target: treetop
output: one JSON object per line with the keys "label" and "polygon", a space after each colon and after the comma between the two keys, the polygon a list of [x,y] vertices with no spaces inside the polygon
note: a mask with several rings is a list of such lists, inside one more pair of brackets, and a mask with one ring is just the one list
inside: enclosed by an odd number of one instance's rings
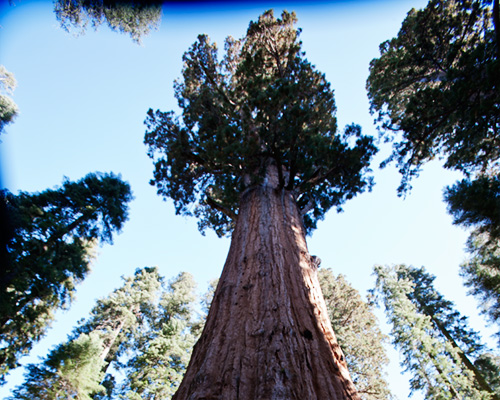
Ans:
{"label": "treetop", "polygon": [[200,229],[213,228],[220,237],[231,231],[238,212],[239,196],[244,190],[263,183],[271,165],[278,173],[278,189],[293,191],[303,215],[306,229],[315,229],[317,221],[333,206],[339,209],[344,202],[370,186],[371,180],[366,175],[370,159],[376,151],[372,137],[362,136],[360,126],[350,125],[342,132],[338,132],[334,96],[329,82],[305,57],[299,37],[301,31],[295,27],[297,19],[294,13],[284,11],[278,19],[271,10],[261,15],[258,20],[250,23],[246,36],[238,40],[228,36],[225,42],[225,55],[218,60],[218,47],[205,35],[199,35],[198,39],[184,55],[182,78],[175,83],[175,95],[182,112],[180,117],[171,112],[149,110],[146,122],[145,144],[155,165],[154,177],[150,182],[157,187],[159,195],[173,199],[178,214],[198,216]]}

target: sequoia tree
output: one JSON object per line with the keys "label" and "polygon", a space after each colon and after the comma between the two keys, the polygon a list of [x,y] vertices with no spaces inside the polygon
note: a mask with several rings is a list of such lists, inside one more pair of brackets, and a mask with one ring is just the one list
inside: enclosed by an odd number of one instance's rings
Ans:
{"label": "sequoia tree", "polygon": [[128,204],[132,197],[130,186],[115,175],[93,173],[76,182],[65,180],[62,187],[37,193],[20,192],[16,195],[6,191],[0,191],[0,200],[7,211],[10,233],[5,245],[5,262],[0,272],[0,384],[8,371],[18,365],[18,359],[29,351],[34,343],[41,338],[52,321],[54,311],[65,306],[70,302],[76,286],[89,272],[95,246],[99,243],[111,242],[114,233],[119,232],[127,218]]}
{"label": "sequoia tree", "polygon": [[305,237],[332,206],[340,209],[344,202],[371,186],[371,180],[366,175],[371,157],[376,151],[372,138],[362,135],[357,125],[348,126],[342,133],[337,130],[333,92],[324,76],[307,61],[302,51],[294,13],[283,12],[279,20],[269,10],[250,24],[246,36],[240,40],[226,38],[224,57],[219,62],[217,47],[203,34],[184,55],[183,79],[175,84],[175,94],[182,112],[182,117],[176,117],[173,112],[148,111],[146,141],[155,166],[153,183],[161,195],[173,200],[177,214],[198,216],[200,229],[213,228],[218,235],[231,234],[230,250],[212,302],[203,332],[194,349],[187,371],[174,399],[203,398],[280,399],[359,399],[348,373],[344,357],[335,339],[317,277],[315,259],[309,255]]}

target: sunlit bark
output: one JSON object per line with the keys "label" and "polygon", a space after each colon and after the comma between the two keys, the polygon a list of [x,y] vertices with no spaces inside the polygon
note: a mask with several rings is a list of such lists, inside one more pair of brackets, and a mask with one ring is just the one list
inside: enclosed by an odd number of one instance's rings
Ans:
{"label": "sunlit bark", "polygon": [[182,384],[173,399],[280,399],[293,400],[360,399],[350,379],[342,352],[333,333],[317,277],[316,267],[308,251],[300,215],[292,192],[279,188],[278,174],[269,174],[261,185],[249,189],[242,194],[237,222],[228,256],[213,300],[203,333],[195,348]]}

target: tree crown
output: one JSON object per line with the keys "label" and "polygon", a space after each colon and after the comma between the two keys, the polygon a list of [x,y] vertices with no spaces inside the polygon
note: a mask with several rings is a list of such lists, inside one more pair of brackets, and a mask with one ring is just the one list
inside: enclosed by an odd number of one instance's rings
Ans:
{"label": "tree crown", "polygon": [[245,37],[239,40],[228,37],[225,42],[225,55],[219,62],[217,46],[205,35],[200,35],[198,39],[184,55],[183,80],[175,83],[175,94],[182,112],[181,119],[173,113],[149,110],[146,124],[148,129],[145,136],[148,154],[155,162],[154,179],[150,182],[156,186],[159,194],[173,199],[178,214],[198,216],[200,229],[213,228],[219,236],[231,231],[238,209],[239,195],[247,189],[264,181],[271,167],[277,171],[279,189],[293,191],[303,213],[306,230],[315,229],[317,221],[333,206],[340,208],[344,202],[371,185],[371,179],[364,176],[371,157],[376,151],[372,138],[361,135],[359,125],[347,126],[343,133],[338,133],[333,92],[324,75],[306,60],[299,39],[300,30],[293,27],[297,20],[294,13],[283,12],[280,19],[275,18],[272,11],[267,11],[255,22],[251,22]]}
{"label": "tree crown", "polygon": [[397,36],[381,44],[380,49],[381,56],[371,62],[367,86],[372,113],[376,114],[379,127],[384,138],[394,143],[393,154],[382,165],[395,160],[403,177],[399,191],[403,192],[408,189],[411,178],[417,176],[424,163],[437,157],[445,158],[445,167],[463,172],[468,175],[487,171],[491,169],[498,171],[498,162],[500,155],[500,121],[498,117],[500,101],[498,86],[500,77],[498,63],[500,27],[492,23],[498,15],[498,10],[491,10],[490,2],[479,0],[455,0],[451,1],[431,0],[423,10],[410,10]]}

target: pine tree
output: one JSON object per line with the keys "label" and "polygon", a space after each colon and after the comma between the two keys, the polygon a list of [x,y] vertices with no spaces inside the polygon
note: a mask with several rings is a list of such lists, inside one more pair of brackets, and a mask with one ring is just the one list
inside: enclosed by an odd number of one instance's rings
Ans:
{"label": "pine tree", "polygon": [[432,283],[434,278],[421,269],[401,265],[394,267],[375,266],[377,280],[375,292],[380,296],[385,306],[386,313],[393,327],[391,333],[394,343],[400,350],[404,356],[403,366],[414,375],[410,382],[412,390],[425,390],[427,399],[450,399],[454,398],[499,399],[481,372],[473,363],[474,358],[479,357],[483,348],[478,334],[468,327],[466,318],[461,316],[454,308],[453,303],[445,300],[434,288]]}
{"label": "pine tree", "polygon": [[86,335],[82,334],[78,338],[58,346],[52,350],[41,365],[31,364],[27,366],[26,380],[23,386],[18,387],[14,392],[12,399],[25,400],[31,400],[35,399],[44,400],[72,399],[91,400],[92,394],[105,390],[100,384],[103,376],[102,371],[104,363],[100,356],[103,345],[102,341],[97,334]]}
{"label": "pine tree", "polygon": [[344,353],[351,376],[362,400],[375,400],[388,399],[392,397],[387,382],[384,377],[385,366],[390,363],[383,345],[386,340],[386,336],[382,334],[371,306],[361,298],[360,293],[348,283],[343,275],[334,276],[333,272],[329,269],[320,269],[318,273],[321,289],[326,302],[329,317],[338,342]]}
{"label": "pine tree", "polygon": [[[99,393],[103,394],[107,390],[110,397],[114,388],[102,386],[107,368],[129,349],[131,340],[144,322],[145,317],[155,305],[159,292],[161,281],[156,268],[144,268],[136,271],[135,276],[125,279],[124,285],[114,291],[107,297],[98,301],[87,320],[82,321],[69,337],[68,341],[53,349],[42,363],[29,365],[24,384],[15,390],[13,399],[91,399]],[[113,382],[110,378],[106,382]]]}
{"label": "pine tree", "polygon": [[129,185],[113,174],[90,174],[78,182],[64,181],[60,189],[50,189],[34,194],[23,192],[16,195],[3,190],[0,194],[0,201],[5,205],[12,229],[6,245],[7,259],[6,265],[0,272],[0,379],[4,382],[6,372],[18,365],[18,358],[29,351],[34,343],[40,339],[53,319],[53,313],[56,309],[64,307],[70,302],[76,286],[87,275],[96,243],[111,243],[113,234],[121,229],[127,218],[128,203],[132,197]]}
{"label": "pine tree", "polygon": [[270,10],[250,25],[243,40],[226,39],[224,59],[218,62],[218,50],[205,34],[184,54],[183,80],[176,83],[175,90],[183,118],[178,118],[171,112],[149,111],[145,140],[155,164],[153,183],[160,194],[173,200],[178,214],[198,216],[200,229],[213,228],[218,235],[233,232],[229,254],[216,290],[204,330],[195,348],[185,376],[173,399],[203,398],[359,399],[348,373],[344,358],[329,323],[314,264],[307,251],[305,233],[312,230],[331,207],[340,208],[343,203],[371,185],[366,172],[375,149],[372,138],[361,135],[359,126],[351,125],[342,133],[337,132],[333,93],[327,80],[305,59],[294,23],[296,15],[284,12],[278,20]]}

